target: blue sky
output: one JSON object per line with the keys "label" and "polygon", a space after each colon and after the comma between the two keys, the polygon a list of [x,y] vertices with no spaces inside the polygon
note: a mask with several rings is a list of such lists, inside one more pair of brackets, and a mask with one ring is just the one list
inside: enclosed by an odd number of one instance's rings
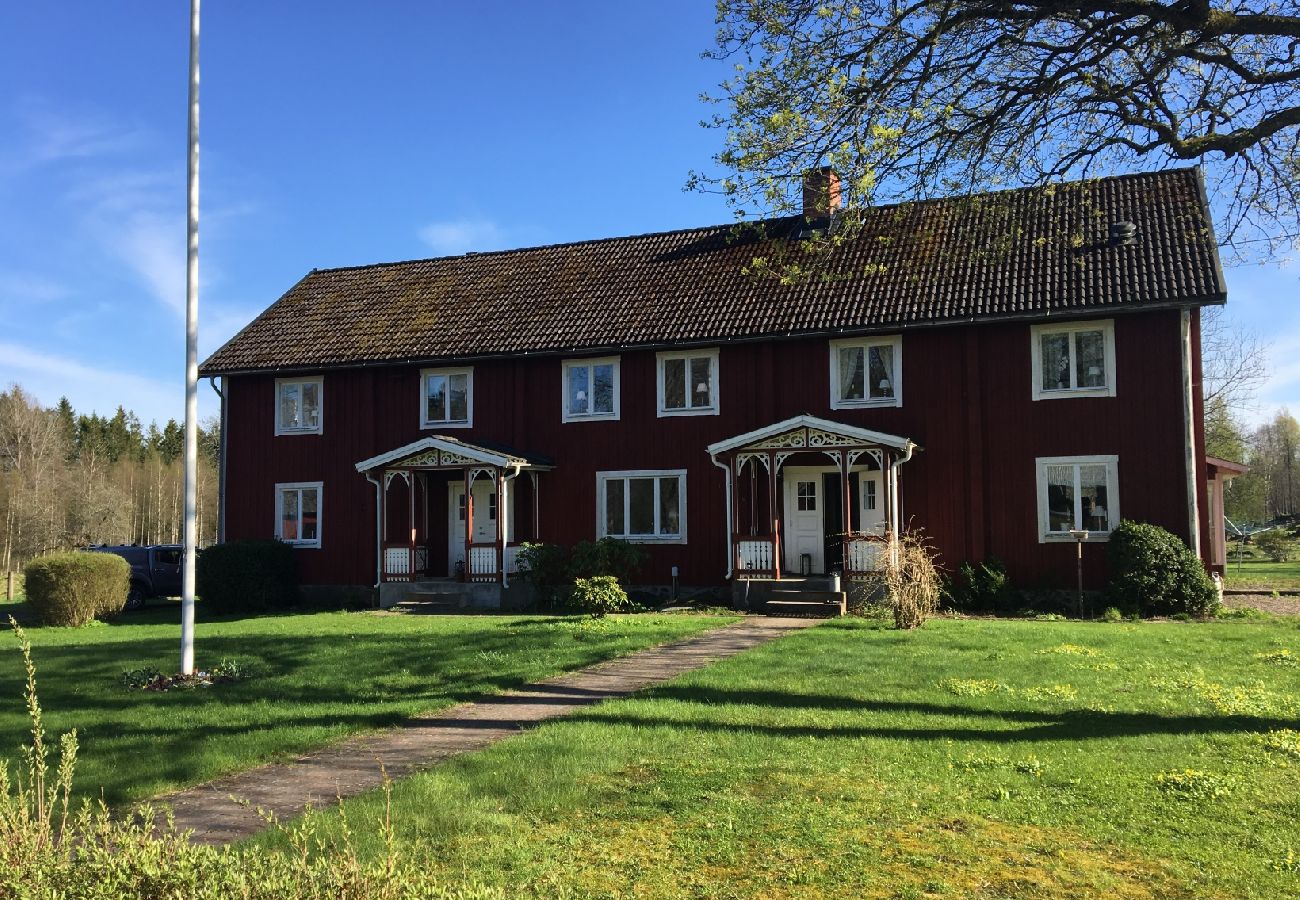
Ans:
{"label": "blue sky", "polygon": [[[214,349],[310,269],[687,227],[731,220],[721,199],[681,191],[689,169],[707,167],[721,137],[697,124],[711,111],[697,99],[727,74],[725,65],[698,58],[712,44],[712,4],[699,0],[654,3],[280,3],[223,0],[206,4],[203,22],[201,356]],[[0,10],[0,355],[0,384],[21,383],[47,405],[66,394],[78,409],[110,413],[120,403],[158,421],[183,414],[184,221],[188,3],[80,1],[57,4],[5,4]],[[1272,341],[1273,377],[1261,396],[1256,419],[1284,404],[1300,411],[1300,268],[1272,265],[1228,270],[1232,316]],[[215,395],[203,384],[201,413],[216,413]]]}

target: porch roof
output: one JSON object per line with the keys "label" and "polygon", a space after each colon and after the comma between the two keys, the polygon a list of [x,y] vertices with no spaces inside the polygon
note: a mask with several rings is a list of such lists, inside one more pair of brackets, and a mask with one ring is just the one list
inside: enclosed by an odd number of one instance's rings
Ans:
{"label": "porch roof", "polygon": [[[800,443],[796,436],[793,443],[783,442],[783,447],[807,447],[811,449],[822,449],[844,446],[846,440],[872,446],[884,446],[902,450],[917,449],[917,445],[907,438],[839,423],[807,414],[803,414],[709,445],[707,450],[711,456],[734,450],[744,449],[803,431],[803,438]],[[822,444],[816,442],[817,435],[812,432],[818,432],[833,439]]]}
{"label": "porch roof", "polygon": [[366,472],[385,467],[416,466],[450,468],[473,464],[538,469],[552,469],[552,461],[544,457],[519,452],[504,446],[482,442],[473,443],[444,435],[431,435],[408,444],[359,462],[355,466],[358,472]]}

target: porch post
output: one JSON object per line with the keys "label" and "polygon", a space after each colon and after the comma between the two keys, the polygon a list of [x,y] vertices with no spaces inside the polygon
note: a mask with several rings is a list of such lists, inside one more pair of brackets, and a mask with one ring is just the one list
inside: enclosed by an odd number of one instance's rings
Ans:
{"label": "porch post", "polygon": [[499,583],[503,583],[504,571],[504,542],[507,529],[505,524],[506,518],[506,491],[503,468],[497,467],[496,473],[497,512],[496,523],[496,579]]}
{"label": "porch post", "polygon": [[841,494],[842,518],[842,533],[840,538],[841,548],[841,575],[847,580],[849,569],[849,559],[850,535],[853,531],[851,518],[853,510],[851,495],[849,455],[845,448],[840,451],[840,463],[842,486]]}
{"label": "porch post", "polygon": [[770,450],[767,454],[769,477],[769,520],[772,524],[772,541],[774,578],[779,581],[781,577],[782,560],[781,555],[781,538],[782,524],[780,518],[777,514],[777,485],[776,454]]}
{"label": "porch post", "polygon": [[739,478],[737,470],[737,459],[734,454],[728,461],[727,468],[727,479],[728,495],[731,507],[731,526],[728,538],[728,551],[731,556],[733,577],[740,574],[742,561],[737,536],[741,533],[740,522],[740,502],[738,488]]}
{"label": "porch post", "polygon": [[468,581],[472,580],[471,565],[473,534],[473,504],[472,487],[473,483],[471,467],[465,466],[465,513],[466,541],[463,580]]}
{"label": "porch post", "polygon": [[413,469],[408,468],[406,472],[408,488],[409,507],[408,556],[408,567],[409,579],[414,583],[416,568],[416,530],[415,497],[416,486],[415,481],[415,474]]}
{"label": "porch post", "polygon": [[540,523],[538,487],[538,477],[536,471],[530,471],[529,475],[532,487],[533,511],[533,526],[532,539],[535,543],[540,541]]}

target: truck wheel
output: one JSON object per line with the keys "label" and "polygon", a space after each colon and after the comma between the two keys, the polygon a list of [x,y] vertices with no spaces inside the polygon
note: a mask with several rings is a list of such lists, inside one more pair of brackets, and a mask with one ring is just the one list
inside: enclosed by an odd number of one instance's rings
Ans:
{"label": "truck wheel", "polygon": [[141,588],[136,585],[132,585],[129,591],[124,607],[124,611],[134,611],[143,608],[147,599],[145,594]]}

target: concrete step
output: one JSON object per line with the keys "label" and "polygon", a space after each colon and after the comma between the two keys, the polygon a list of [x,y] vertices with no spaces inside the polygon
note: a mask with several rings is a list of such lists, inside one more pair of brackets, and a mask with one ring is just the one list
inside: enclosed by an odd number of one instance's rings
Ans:
{"label": "concrete step", "polygon": [[816,618],[833,618],[845,615],[845,607],[843,603],[836,604],[820,602],[808,602],[785,600],[769,600],[764,604],[762,612],[766,615],[771,616],[803,617]]}
{"label": "concrete step", "polygon": [[464,608],[463,598],[459,595],[442,594],[421,596],[417,594],[409,596],[391,607],[393,611],[412,614],[429,614],[458,612]]}
{"label": "concrete step", "polygon": [[464,582],[448,579],[446,580],[431,580],[410,582],[407,594],[432,595],[458,595],[464,592],[465,586]]}
{"label": "concrete step", "polygon": [[828,590],[783,590],[774,590],[769,593],[769,601],[797,601],[813,603],[841,604],[844,600],[845,596],[844,592],[836,592]]}

